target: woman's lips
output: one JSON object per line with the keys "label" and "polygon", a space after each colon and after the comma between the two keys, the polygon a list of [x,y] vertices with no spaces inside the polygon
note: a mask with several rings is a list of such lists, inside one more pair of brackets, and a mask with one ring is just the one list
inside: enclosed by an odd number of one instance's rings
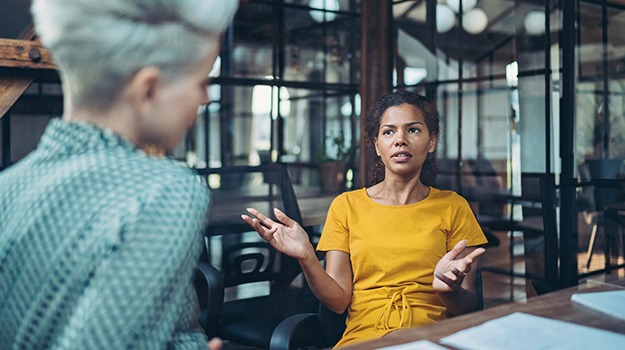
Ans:
{"label": "woman's lips", "polygon": [[397,162],[405,162],[409,160],[412,156],[409,152],[401,151],[393,153],[391,157],[391,159],[392,159]]}

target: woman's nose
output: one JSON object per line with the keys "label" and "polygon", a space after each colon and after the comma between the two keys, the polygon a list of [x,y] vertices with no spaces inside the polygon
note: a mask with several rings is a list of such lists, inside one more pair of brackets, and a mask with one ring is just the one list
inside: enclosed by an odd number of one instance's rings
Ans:
{"label": "woman's nose", "polygon": [[397,136],[394,143],[395,146],[399,146],[406,145],[406,139],[401,133],[397,133]]}

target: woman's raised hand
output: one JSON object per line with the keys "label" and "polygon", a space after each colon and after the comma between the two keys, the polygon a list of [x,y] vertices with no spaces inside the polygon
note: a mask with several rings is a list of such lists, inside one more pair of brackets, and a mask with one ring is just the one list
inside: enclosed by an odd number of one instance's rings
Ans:
{"label": "woman's raised hand", "polygon": [[314,252],[307,233],[297,222],[289,217],[283,212],[276,208],[274,209],[274,213],[279,222],[275,221],[253,208],[246,209],[252,215],[241,215],[242,219],[244,220],[259,233],[261,237],[271,244],[275,249],[287,255],[297,259],[302,259]]}
{"label": "woman's raised hand", "polygon": [[440,259],[434,271],[434,280],[432,285],[435,291],[444,293],[456,291],[460,289],[466,275],[471,269],[473,264],[479,256],[485,252],[485,248],[477,248],[468,254],[462,254],[465,250],[467,244],[467,240],[462,240],[451,250]]}

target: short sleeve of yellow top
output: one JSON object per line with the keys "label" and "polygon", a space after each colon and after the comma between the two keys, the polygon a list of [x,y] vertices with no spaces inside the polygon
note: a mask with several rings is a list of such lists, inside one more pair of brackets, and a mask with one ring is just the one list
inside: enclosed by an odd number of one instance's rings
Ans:
{"label": "short sleeve of yellow top", "polygon": [[418,203],[400,206],[381,205],[369,198],[364,188],[339,195],[331,204],[317,251],[337,250],[349,253],[353,272],[353,295],[348,311],[345,332],[336,347],[342,346],[379,337],[396,328],[430,324],[446,318],[446,309],[432,288],[433,272],[438,261],[461,240],[466,239],[469,246],[483,245],[487,241],[466,200],[454,192],[441,190],[431,187],[428,196]]}

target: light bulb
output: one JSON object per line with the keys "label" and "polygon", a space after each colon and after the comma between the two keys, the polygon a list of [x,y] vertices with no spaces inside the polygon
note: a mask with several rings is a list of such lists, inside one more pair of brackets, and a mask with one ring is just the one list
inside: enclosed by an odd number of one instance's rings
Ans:
{"label": "light bulb", "polygon": [[524,20],[524,27],[527,33],[531,35],[542,35],[545,31],[545,21],[546,17],[544,11],[530,11],[526,16]]}
{"label": "light bulb", "polygon": [[436,9],[436,25],[438,33],[444,33],[448,31],[454,27],[455,23],[455,15],[453,11],[447,5],[443,4],[437,4]]}
{"label": "light bulb", "polygon": [[488,19],[486,14],[481,8],[475,8],[467,12],[463,16],[462,25],[465,31],[471,34],[476,35],[482,33],[486,28],[488,24]]}
{"label": "light bulb", "polygon": [[[463,0],[462,3],[462,7],[463,13],[468,11],[472,9],[476,6],[477,2],[477,0]],[[447,4],[454,12],[459,13],[460,11],[460,0],[447,0]]]}
{"label": "light bulb", "polygon": [[[331,11],[337,11],[340,9],[339,0],[310,0],[309,7],[320,9],[323,9]],[[314,21],[321,23],[325,21],[332,21],[336,18],[337,14],[333,12],[326,12],[318,10],[310,10],[310,15]]]}

